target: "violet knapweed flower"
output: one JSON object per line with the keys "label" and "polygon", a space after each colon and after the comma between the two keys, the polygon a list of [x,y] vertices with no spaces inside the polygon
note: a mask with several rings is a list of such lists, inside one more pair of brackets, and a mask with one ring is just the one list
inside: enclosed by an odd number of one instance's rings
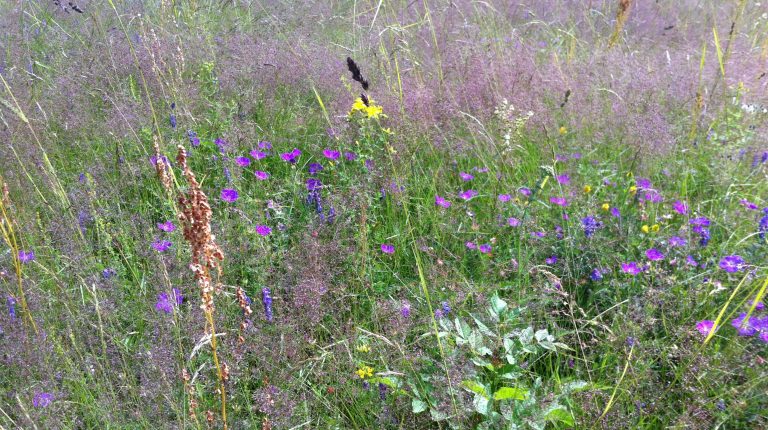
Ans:
{"label": "violet knapweed flower", "polygon": [[602,226],[602,223],[597,220],[594,216],[587,216],[582,219],[582,224],[584,231],[586,237],[592,237],[597,230]]}
{"label": "violet knapweed flower", "polygon": [[269,226],[263,225],[257,225],[255,229],[257,233],[258,234],[262,236],[266,236],[270,234],[272,230]]}
{"label": "violet knapweed flower", "polygon": [[758,206],[756,204],[749,201],[745,199],[741,199],[743,200],[740,200],[740,204],[749,210],[757,210],[758,208]]}
{"label": "violet knapweed flower", "polygon": [[259,180],[266,180],[269,178],[270,174],[266,172],[262,171],[255,171],[254,176]]}
{"label": "violet knapweed flower", "polygon": [[698,263],[691,255],[687,255],[686,258],[686,263],[687,265],[695,267],[698,266]]}
{"label": "violet knapweed flower", "polygon": [[44,408],[48,406],[53,402],[54,398],[53,394],[45,392],[41,392],[35,394],[33,398],[33,406],[36,408]]}
{"label": "violet knapweed flower", "polygon": [[7,298],[7,304],[8,308],[9,316],[13,323],[16,319],[16,311],[15,307],[16,303],[16,299],[13,297],[9,295]]}
{"label": "violet knapweed flower", "polygon": [[637,178],[636,181],[636,186],[641,189],[648,189],[652,187],[651,181],[645,178]]}
{"label": "violet knapweed flower", "polygon": [[239,197],[239,195],[237,191],[233,189],[222,189],[221,194],[221,199],[227,202],[232,203],[236,201]]}
{"label": "violet knapweed flower", "polygon": [[714,321],[710,320],[702,320],[696,324],[696,330],[703,336],[708,336],[709,334],[712,330],[714,326]]}
{"label": "violet knapweed flower", "polygon": [[172,242],[171,242],[167,240],[162,240],[158,239],[158,240],[153,241],[151,245],[156,251],[160,252],[164,252],[168,250],[172,245]]}
{"label": "violet knapweed flower", "polygon": [[117,273],[117,271],[113,268],[107,268],[103,270],[102,271],[102,277],[105,279],[109,279],[116,275]]}
{"label": "violet knapweed flower", "polygon": [[464,172],[460,172],[459,175],[462,180],[466,182],[471,180],[474,179],[474,176],[468,173]]}
{"label": "violet knapweed flower", "polygon": [[322,187],[322,183],[319,179],[313,178],[308,178],[306,181],[306,187],[308,191],[314,191],[319,189]]}
{"label": "violet knapweed flower", "polygon": [[663,259],[664,259],[664,255],[658,249],[654,248],[647,249],[645,254],[648,259],[652,261],[659,261]]}
{"label": "violet knapweed flower", "polygon": [[355,161],[357,158],[357,154],[353,152],[346,152],[345,151],[344,156],[347,161]]}
{"label": "violet knapweed flower", "polygon": [[710,225],[711,221],[706,217],[698,217],[690,220],[689,223],[694,226],[699,226],[706,227]]}
{"label": "violet knapweed flower", "polygon": [[618,208],[614,207],[613,206],[610,210],[611,215],[617,218],[620,218],[621,216],[620,210]]}
{"label": "violet knapweed flower", "polygon": [[165,232],[171,232],[175,231],[175,226],[172,221],[168,221],[161,223],[157,223],[157,228],[162,231]]}
{"label": "violet knapweed flower", "polygon": [[225,154],[226,150],[229,145],[224,139],[220,138],[215,138],[214,143],[218,148],[221,154]]}
{"label": "violet knapweed flower", "polygon": [[570,176],[567,174],[557,175],[556,178],[557,182],[561,184],[566,185],[570,184]]}
{"label": "violet knapweed flower", "polygon": [[734,273],[740,271],[744,267],[745,263],[744,259],[738,255],[730,255],[722,258],[719,263],[719,267],[723,270],[729,273]]}
{"label": "violet knapweed flower", "polygon": [[520,225],[520,220],[516,218],[512,217],[511,217],[507,219],[509,226],[514,227],[516,227]]}
{"label": "violet knapweed flower", "polygon": [[558,257],[554,255],[551,256],[545,259],[545,263],[548,265],[553,265],[557,263],[558,261]]}
{"label": "violet knapweed flower", "polygon": [[25,264],[35,260],[35,255],[34,251],[29,251],[19,250],[18,253],[18,257],[20,262]]}
{"label": "violet knapweed flower", "polygon": [[463,192],[459,194],[459,197],[465,200],[465,201],[469,201],[470,200],[478,195],[478,192],[474,190],[470,189],[468,190]]}
{"label": "violet knapweed flower", "polygon": [[678,236],[673,236],[669,238],[668,242],[670,247],[682,247],[687,245],[687,241],[683,238]]}
{"label": "violet knapweed flower", "polygon": [[451,207],[452,203],[444,198],[438,195],[435,195],[435,205],[443,208],[447,208]]}
{"label": "violet knapweed flower", "polygon": [[297,162],[299,157],[301,156],[301,152],[299,149],[295,148],[290,152],[280,154],[281,159],[291,164],[293,164]]}
{"label": "violet knapweed flower", "polygon": [[623,272],[626,273],[633,275],[636,275],[642,272],[644,270],[635,262],[630,262],[626,263],[622,263],[621,266]]}
{"label": "violet knapweed flower", "polygon": [[395,252],[395,248],[394,245],[390,244],[382,244],[380,248],[383,253],[388,254],[392,254]]}
{"label": "violet knapweed flower", "polygon": [[268,141],[262,141],[258,142],[258,148],[264,150],[271,150],[272,148],[272,144]]}
{"label": "violet knapweed flower", "polygon": [[268,322],[272,322],[273,320],[272,299],[270,290],[267,286],[262,289],[262,302],[264,306],[265,312],[265,317]]}
{"label": "violet knapweed flower", "polygon": [[308,167],[308,173],[313,176],[317,174],[319,172],[323,170],[323,166],[321,164],[317,163],[310,163]]}
{"label": "violet knapweed flower", "polygon": [[477,245],[473,242],[469,241],[465,243],[465,246],[469,249],[473,250],[477,249]]}
{"label": "violet knapweed flower", "polygon": [[337,160],[340,156],[340,152],[330,149],[328,149],[327,148],[323,150],[323,153],[324,157],[333,161]]}
{"label": "violet knapweed flower", "polygon": [[479,246],[479,251],[482,253],[487,254],[491,252],[492,248],[490,244],[483,244]]}
{"label": "violet knapweed flower", "polygon": [[510,194],[502,194],[498,195],[498,200],[503,203],[505,203],[511,201],[512,197]]}
{"label": "violet knapweed flower", "polygon": [[688,207],[686,203],[679,200],[678,200],[673,203],[673,209],[678,213],[682,215],[686,215],[688,212]]}
{"label": "violet knapweed flower", "polygon": [[263,152],[256,150],[252,150],[251,152],[250,150],[250,155],[256,160],[260,160],[266,158],[267,156],[268,155],[264,152]]}
{"label": "violet knapweed flower", "polygon": [[527,197],[531,196],[532,192],[529,188],[525,187],[521,187],[519,190],[519,192],[523,195]]}
{"label": "violet knapweed flower", "polygon": [[559,206],[564,207],[568,205],[568,203],[566,199],[562,197],[550,197],[550,202],[554,204]]}
{"label": "violet knapweed flower", "polygon": [[411,307],[410,303],[406,302],[404,302],[400,310],[401,315],[405,318],[409,318],[411,314]]}
{"label": "violet knapweed flower", "polygon": [[173,312],[173,305],[168,296],[167,292],[160,292],[157,297],[157,301],[155,305],[155,309],[159,312],[163,312],[169,314]]}
{"label": "violet knapweed flower", "polygon": [[241,156],[236,158],[236,162],[239,166],[244,167],[245,167],[249,166],[251,162],[250,158]]}

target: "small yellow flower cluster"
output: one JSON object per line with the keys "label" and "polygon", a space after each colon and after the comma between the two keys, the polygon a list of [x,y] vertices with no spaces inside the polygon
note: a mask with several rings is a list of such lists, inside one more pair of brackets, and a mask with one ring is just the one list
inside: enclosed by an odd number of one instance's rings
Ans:
{"label": "small yellow flower cluster", "polygon": [[650,232],[657,232],[661,229],[660,228],[659,224],[655,224],[651,226],[645,225],[641,226],[641,231],[646,234]]}
{"label": "small yellow flower cluster", "polygon": [[349,117],[353,115],[357,112],[361,112],[365,114],[369,119],[377,119],[381,117],[387,117],[383,113],[382,107],[376,105],[373,99],[369,99],[367,105],[361,98],[357,98],[353,104],[349,114]]}
{"label": "small yellow flower cluster", "polygon": [[356,372],[356,373],[361,379],[365,379],[367,377],[372,377],[373,375],[373,369],[369,366],[361,366]]}
{"label": "small yellow flower cluster", "polygon": [[360,344],[362,345],[358,345],[356,348],[357,351],[362,353],[366,353],[370,352],[370,348],[369,346],[365,344]]}
{"label": "small yellow flower cluster", "polygon": [[589,185],[585,185],[583,188],[584,193],[590,193],[592,191],[592,187]]}

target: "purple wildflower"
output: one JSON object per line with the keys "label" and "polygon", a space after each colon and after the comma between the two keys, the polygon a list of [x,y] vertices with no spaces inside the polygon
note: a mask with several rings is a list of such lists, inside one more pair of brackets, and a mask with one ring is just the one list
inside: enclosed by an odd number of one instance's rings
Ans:
{"label": "purple wildflower", "polygon": [[570,184],[570,176],[567,174],[557,175],[556,178],[557,182],[561,184],[566,185]]}
{"label": "purple wildflower", "polygon": [[262,289],[262,302],[264,306],[265,312],[265,317],[268,322],[272,322],[273,320],[272,299],[270,290],[267,286]]}
{"label": "purple wildflower", "polygon": [[291,164],[293,164],[297,162],[301,154],[300,150],[296,148],[295,148],[290,152],[280,154],[281,159]]}
{"label": "purple wildflower", "polygon": [[696,324],[696,330],[703,336],[708,336],[709,334],[712,330],[714,326],[714,321],[710,320],[702,320]]}
{"label": "purple wildflower", "polygon": [[594,216],[587,216],[582,219],[582,224],[584,231],[586,237],[592,237],[597,230],[602,226],[602,223],[597,220]]}
{"label": "purple wildflower", "polygon": [[270,234],[272,230],[269,226],[263,225],[257,225],[255,229],[257,233],[258,234],[262,236],[266,236]]}
{"label": "purple wildflower", "polygon": [[738,255],[730,255],[722,258],[719,263],[719,267],[723,270],[729,273],[734,273],[740,271],[744,267],[745,263],[744,259]]}
{"label": "purple wildflower", "polygon": [[757,210],[758,208],[758,206],[756,204],[749,201],[745,199],[741,199],[743,200],[740,200],[740,204],[749,210]]}
{"label": "purple wildflower", "polygon": [[527,197],[531,196],[532,192],[529,188],[525,187],[521,187],[519,190],[519,192],[523,195]]}
{"label": "purple wildflower", "polygon": [[473,250],[477,249],[477,245],[473,242],[469,241],[465,243],[465,245],[468,249]]}
{"label": "purple wildflower", "polygon": [[502,194],[498,195],[498,200],[503,203],[505,203],[511,201],[512,197],[510,194]]}
{"label": "purple wildflower", "polygon": [[382,244],[380,248],[383,253],[388,254],[392,254],[395,252],[395,248],[394,245],[390,244]]}
{"label": "purple wildflower", "polygon": [[651,181],[645,178],[637,178],[636,181],[636,186],[641,189],[648,189],[652,187]]}
{"label": "purple wildflower", "polygon": [[347,161],[355,161],[357,158],[357,154],[353,152],[346,152],[345,151],[344,156]]}
{"label": "purple wildflower", "polygon": [[603,279],[603,275],[601,271],[595,267],[590,274],[590,278],[594,281],[599,281]]}
{"label": "purple wildflower", "polygon": [[[214,143],[218,148],[221,154],[223,154],[226,152],[227,148],[229,145],[224,139],[220,138],[215,138]],[[250,159],[249,162],[250,164]]]}
{"label": "purple wildflower", "polygon": [[263,181],[269,178],[270,174],[264,171],[256,171],[254,174],[256,178]]}
{"label": "purple wildflower", "polygon": [[516,218],[512,217],[511,217],[507,219],[509,226],[514,227],[516,227],[520,225],[520,220]]}
{"label": "purple wildflower", "polygon": [[13,323],[16,319],[16,311],[15,307],[16,303],[16,299],[13,297],[9,295],[7,298],[7,304],[8,308],[9,316]]}
{"label": "purple wildflower", "polygon": [[264,150],[271,150],[272,148],[272,144],[268,141],[262,141],[258,142],[258,148]]}
{"label": "purple wildflower", "polygon": [[435,205],[443,208],[447,208],[451,207],[452,203],[444,198],[438,195],[435,195]]}
{"label": "purple wildflower", "polygon": [[629,262],[625,263],[622,263],[621,266],[623,272],[628,274],[635,275],[636,275],[642,272],[644,270],[635,262]]}
{"label": "purple wildflower", "polygon": [[232,203],[236,201],[239,197],[239,195],[237,191],[233,189],[222,189],[221,194],[221,199],[227,202]]}
{"label": "purple wildflower", "polygon": [[382,401],[386,400],[387,388],[388,387],[384,384],[380,382],[378,384],[379,396]]}
{"label": "purple wildflower", "polygon": [[459,175],[464,182],[469,181],[475,178],[474,177],[474,176],[468,173],[464,172],[460,172]]}
{"label": "purple wildflower", "polygon": [[255,160],[259,160],[263,159],[267,157],[267,153],[256,150],[252,150],[250,153],[250,154]]}
{"label": "purple wildflower", "polygon": [[451,313],[451,308],[448,303],[447,301],[443,301],[441,304],[441,305],[442,314],[445,316]]}
{"label": "purple wildflower", "polygon": [[662,252],[655,248],[651,248],[647,250],[645,254],[647,258],[651,261],[659,261],[664,259],[664,256]]}
{"label": "purple wildflower", "polygon": [[564,207],[568,205],[568,203],[566,199],[562,197],[550,197],[550,202],[554,204],[559,206]]}
{"label": "purple wildflower", "polygon": [[319,172],[323,170],[323,166],[321,164],[317,163],[310,163],[308,167],[308,171],[310,175],[314,176],[315,175]]}
{"label": "purple wildflower", "polygon": [[483,253],[487,254],[491,252],[492,248],[490,244],[484,244],[479,246],[479,250],[482,254]]}
{"label": "purple wildflower", "polygon": [[686,263],[687,265],[695,267],[698,266],[698,262],[696,261],[692,255],[687,255],[686,258]]}
{"label": "purple wildflower", "polygon": [[171,127],[175,130],[177,126],[177,119],[175,114],[174,113],[170,113],[169,116],[169,123]]}
{"label": "purple wildflower", "polygon": [[685,202],[678,200],[672,204],[674,210],[678,213],[682,215],[686,215],[688,212],[688,206]]}
{"label": "purple wildflower", "polygon": [[163,223],[157,223],[157,228],[162,231],[165,232],[171,232],[175,231],[175,226],[172,221],[167,221]]}
{"label": "purple wildflower", "polygon": [[545,259],[545,263],[548,265],[553,265],[557,263],[558,261],[558,257],[554,255],[551,256]]}
{"label": "purple wildflower", "polygon": [[333,161],[337,160],[340,156],[340,152],[330,149],[327,149],[327,148],[323,150],[323,156]]}
{"label": "purple wildflower", "polygon": [[103,270],[102,271],[102,277],[105,279],[109,279],[116,275],[117,273],[117,271],[113,268],[107,268]]}
{"label": "purple wildflower", "polygon": [[410,303],[406,302],[404,302],[400,310],[401,315],[405,318],[409,318],[411,314],[411,307]]}
{"label": "purple wildflower", "polygon": [[474,190],[470,189],[468,190],[463,192],[459,194],[459,197],[465,200],[465,201],[469,201],[470,200],[478,195],[478,192]]}
{"label": "purple wildflower", "polygon": [[752,317],[747,320],[746,317],[746,313],[741,312],[739,316],[731,321],[732,326],[737,329],[739,336],[752,336],[757,333],[757,329],[754,324],[758,322],[755,317]]}
{"label": "purple wildflower", "polygon": [[167,314],[173,313],[173,305],[169,299],[167,292],[160,292],[157,297],[157,301],[155,305],[155,309],[160,312],[164,312]]}
{"label": "purple wildflower", "polygon": [[620,210],[618,208],[614,207],[613,206],[610,210],[611,215],[617,218],[620,218],[621,216]]}
{"label": "purple wildflower", "polygon": [[154,241],[151,245],[156,251],[160,252],[164,252],[168,250],[172,245],[172,242],[171,242],[167,240],[159,240],[159,239]]}
{"label": "purple wildflower", "polygon": [[313,178],[308,178],[306,182],[306,187],[308,191],[314,191],[319,189],[322,187],[322,183],[319,179]]}
{"label": "purple wildflower", "polygon": [[19,250],[18,253],[18,257],[20,261],[20,262],[25,264],[35,260],[35,255],[34,251],[29,251]]}
{"label": "purple wildflower", "polygon": [[236,158],[236,163],[241,167],[245,167],[249,166],[251,162],[250,158],[241,156]]}
{"label": "purple wildflower", "polygon": [[768,234],[768,208],[763,208],[763,214],[764,214],[758,223],[758,234],[759,238],[763,240],[766,239],[766,234]]}
{"label": "purple wildflower", "polygon": [[54,398],[53,394],[45,392],[41,392],[35,394],[33,398],[33,406],[36,408],[44,408],[48,406],[53,402]]}
{"label": "purple wildflower", "polygon": [[687,241],[683,238],[678,236],[673,236],[669,238],[668,242],[670,247],[682,247],[687,245]]}
{"label": "purple wildflower", "polygon": [[192,130],[188,130],[187,133],[188,139],[190,143],[193,147],[198,147],[200,144],[200,140],[196,133]]}

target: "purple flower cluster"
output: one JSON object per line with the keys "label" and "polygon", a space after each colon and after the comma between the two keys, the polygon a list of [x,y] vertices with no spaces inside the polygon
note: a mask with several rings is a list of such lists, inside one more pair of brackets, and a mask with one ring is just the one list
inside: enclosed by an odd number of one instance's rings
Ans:
{"label": "purple flower cluster", "polygon": [[162,292],[158,294],[157,301],[155,305],[155,309],[160,312],[168,314],[172,313],[174,305],[179,307],[183,302],[184,298],[180,290],[176,288],[172,289],[173,298],[171,299],[166,292]]}
{"label": "purple flower cluster", "polygon": [[262,302],[264,307],[265,317],[268,322],[273,322],[272,298],[270,289],[267,287],[262,288]]}
{"label": "purple flower cluster", "polygon": [[602,223],[593,216],[587,216],[582,219],[582,224],[584,231],[585,237],[592,237],[597,230],[602,227]]}

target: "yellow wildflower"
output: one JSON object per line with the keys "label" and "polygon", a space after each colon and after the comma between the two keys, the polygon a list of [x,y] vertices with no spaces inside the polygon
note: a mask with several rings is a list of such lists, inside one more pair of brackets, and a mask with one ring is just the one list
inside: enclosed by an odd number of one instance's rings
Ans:
{"label": "yellow wildflower", "polygon": [[361,98],[357,98],[354,102],[351,109],[349,114],[350,116],[357,112],[361,112],[365,114],[369,118],[377,119],[382,116],[384,116],[382,107],[376,105],[373,99],[369,99],[367,105]]}
{"label": "yellow wildflower", "polygon": [[648,232],[649,234],[649,230],[650,230],[648,225],[643,225],[641,228],[641,230],[642,232],[647,234]]}
{"label": "yellow wildflower", "polygon": [[661,227],[657,224],[653,224],[655,225],[651,226],[651,231],[654,232],[658,232],[660,228]]}
{"label": "yellow wildflower", "polygon": [[367,377],[371,377],[373,374],[373,369],[369,366],[361,366],[356,372],[358,376],[362,379],[364,379]]}
{"label": "yellow wildflower", "polygon": [[568,131],[566,127],[565,126],[561,126],[558,131],[560,135],[565,135],[567,132]]}
{"label": "yellow wildflower", "polygon": [[604,203],[602,206],[602,210],[604,211],[608,211],[610,208],[610,207],[609,203]]}
{"label": "yellow wildflower", "polygon": [[585,193],[590,193],[592,191],[592,187],[589,185],[585,185],[583,189]]}
{"label": "yellow wildflower", "polygon": [[370,351],[370,347],[367,345],[363,344],[357,346],[356,349],[359,352],[366,353]]}
{"label": "yellow wildflower", "polygon": [[637,191],[637,186],[634,186],[634,185],[629,188],[629,193],[635,195]]}

